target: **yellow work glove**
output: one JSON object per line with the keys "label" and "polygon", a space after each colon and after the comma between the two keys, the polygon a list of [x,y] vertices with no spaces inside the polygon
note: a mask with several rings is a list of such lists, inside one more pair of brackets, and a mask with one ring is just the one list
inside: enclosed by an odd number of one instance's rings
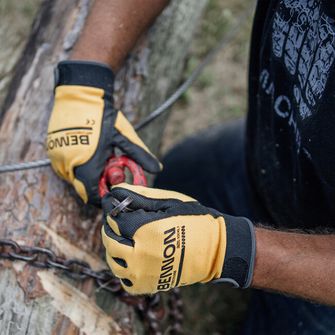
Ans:
{"label": "yellow work glove", "polygon": [[[105,214],[102,235],[107,261],[113,273],[120,278],[125,290],[133,294],[150,294],[159,291],[166,291],[174,287],[189,285],[195,283],[204,283],[212,281],[219,281],[231,283],[236,287],[247,287],[251,284],[255,251],[255,240],[253,226],[248,219],[241,217],[234,217],[222,214],[212,209],[203,206],[195,200],[187,196],[176,192],[131,185],[123,183],[114,187],[102,200],[102,206]],[[129,197],[131,201],[126,211],[117,213],[115,206]]]}
{"label": "yellow work glove", "polygon": [[100,201],[98,193],[98,183],[108,158],[112,155],[114,147],[118,147],[147,171],[153,173],[160,172],[161,164],[140,139],[131,125],[120,111],[116,111],[113,106],[113,86],[114,76],[112,70],[104,64],[80,61],[65,61],[58,64],[56,71],[56,84],[54,105],[49,123],[47,141],[47,150],[52,166],[56,173],[74,186],[77,192],[84,201],[99,205]]}

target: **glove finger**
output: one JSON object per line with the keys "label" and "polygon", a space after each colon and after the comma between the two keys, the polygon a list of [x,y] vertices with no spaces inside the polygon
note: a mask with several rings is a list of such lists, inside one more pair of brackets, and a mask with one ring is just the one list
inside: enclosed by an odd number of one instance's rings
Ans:
{"label": "glove finger", "polygon": [[111,257],[118,258],[122,259],[126,261],[132,257],[133,249],[132,241],[129,241],[129,240],[119,236],[114,233],[107,224],[104,224],[101,231],[102,235],[102,241],[104,246],[108,253]]}
{"label": "glove finger", "polygon": [[125,261],[119,258],[117,259],[113,257],[110,256],[108,252],[106,252],[106,260],[108,265],[115,276],[121,280],[121,283],[124,289],[124,290],[128,291],[131,286],[132,288],[134,280],[126,265],[126,267],[120,264],[119,260]]}
{"label": "glove finger", "polygon": [[121,112],[118,112],[115,122],[114,126],[117,131],[116,135],[113,138],[113,144],[121,149],[140,165],[144,168],[143,169],[151,173],[159,173],[162,169],[162,165],[156,157],[151,152],[137,134],[133,127]]}
{"label": "glove finger", "polygon": [[[165,200],[166,204],[168,201],[171,205],[166,208],[162,209],[161,208],[156,211],[146,209],[139,209],[129,212],[121,212],[116,216],[111,216],[106,212],[106,225],[109,227],[104,229],[107,235],[111,234],[112,238],[120,243],[128,245],[134,245],[136,248],[136,244],[134,240],[134,236],[137,230],[143,226],[152,222],[161,222],[165,219],[178,216],[195,215],[197,216],[202,215],[208,215],[208,209],[195,202],[191,202],[185,203],[178,200],[173,200],[173,203],[168,200]],[[102,201],[108,201],[107,196]]]}

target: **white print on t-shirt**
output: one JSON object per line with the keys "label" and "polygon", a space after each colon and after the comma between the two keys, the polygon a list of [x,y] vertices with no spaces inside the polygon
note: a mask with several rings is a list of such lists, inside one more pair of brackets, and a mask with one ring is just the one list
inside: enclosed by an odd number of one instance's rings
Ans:
{"label": "white print on t-shirt", "polygon": [[321,10],[321,1],[313,0],[282,0],[277,11],[274,16],[272,30],[272,51],[275,58],[282,60],[288,72],[292,77],[293,87],[293,92],[289,97],[284,95],[275,96],[275,85],[270,78],[270,72],[264,68],[260,75],[260,83],[266,94],[271,95],[274,101],[274,111],[279,117],[287,119],[295,134],[298,154],[300,152],[301,146],[301,138],[295,117],[299,117],[303,120],[311,116],[315,106],[322,97],[325,89],[328,77],[329,71],[335,59],[335,21],[326,15]]}
{"label": "white print on t-shirt", "polygon": [[275,88],[274,84],[270,79],[270,74],[268,70],[264,69],[261,73],[260,78],[260,83],[262,88],[266,94],[271,95],[274,102],[273,108],[276,114],[280,117],[288,120],[288,125],[293,129],[295,136],[295,141],[297,145],[297,153],[299,154],[301,147],[301,137],[299,129],[293,112],[293,108],[289,98],[284,95],[280,95],[275,98]]}

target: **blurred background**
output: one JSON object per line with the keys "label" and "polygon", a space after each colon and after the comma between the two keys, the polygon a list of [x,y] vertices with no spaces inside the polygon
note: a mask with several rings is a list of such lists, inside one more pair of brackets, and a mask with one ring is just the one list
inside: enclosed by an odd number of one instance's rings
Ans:
{"label": "blurred background", "polygon": [[[247,71],[250,33],[251,33],[252,16],[251,14],[241,28],[233,43],[229,44],[205,70],[194,86],[182,97],[172,110],[164,135],[161,149],[163,153],[185,137],[210,126],[236,118],[242,117],[246,111],[247,85]],[[182,289],[185,300],[186,320],[185,329],[187,334],[231,334],[239,328],[245,311],[249,293],[225,288],[220,285],[211,285],[203,286],[199,285],[194,287]],[[29,35],[31,25],[41,0],[0,0],[0,106],[3,101],[12,71]],[[190,48],[190,54],[185,69],[184,77],[186,78],[206,54],[237,21],[240,14],[255,2],[249,0],[210,0]]]}
{"label": "blurred background", "polygon": [[[221,51],[213,62],[208,66],[194,85],[173,108],[169,120],[163,140],[162,152],[166,152],[171,146],[185,137],[209,126],[235,118],[242,117],[246,111],[248,54],[252,20],[251,14],[242,26],[234,41]],[[192,71],[209,50],[215,46],[225,33],[234,27],[240,16],[247,8],[253,7],[254,1],[248,0],[209,0],[208,4],[192,43],[189,57],[185,72],[185,78]]]}

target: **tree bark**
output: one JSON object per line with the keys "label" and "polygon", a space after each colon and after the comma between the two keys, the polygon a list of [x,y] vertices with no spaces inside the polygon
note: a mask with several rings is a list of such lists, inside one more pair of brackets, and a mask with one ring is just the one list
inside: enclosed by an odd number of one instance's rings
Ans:
{"label": "tree bark", "polygon": [[[69,280],[49,270],[40,270],[20,262],[1,261],[0,274],[0,324],[1,334],[88,334],[100,334],[141,333],[143,329],[132,310],[110,294],[96,288],[92,281],[78,282]],[[35,20],[27,45],[17,64],[0,116],[0,164],[44,158],[46,154],[44,145],[48,120],[52,105],[53,69],[58,60],[66,59],[80,32],[92,0],[55,1],[49,0],[43,2]],[[0,237],[13,239],[23,244],[50,248],[60,255],[86,260],[95,270],[107,267],[101,257],[100,221],[102,216],[99,210],[83,204],[74,193],[72,188],[56,177],[49,167],[26,171],[0,175]],[[116,83],[116,106],[123,109],[130,120],[135,123],[161,103],[176,86],[180,80],[189,43],[200,15],[207,1],[175,0],[165,10],[146,36],[141,39],[118,76]],[[159,120],[145,129],[141,135],[151,149],[157,152],[165,121]]]}

